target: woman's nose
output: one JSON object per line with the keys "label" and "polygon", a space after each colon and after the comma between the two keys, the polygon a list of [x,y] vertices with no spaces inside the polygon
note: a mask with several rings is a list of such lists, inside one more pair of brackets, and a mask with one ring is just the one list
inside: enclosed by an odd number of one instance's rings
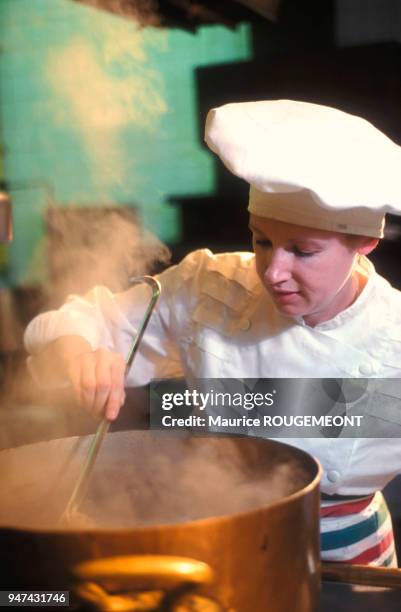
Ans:
{"label": "woman's nose", "polygon": [[291,276],[290,264],[287,253],[279,249],[272,252],[266,265],[264,276],[264,280],[270,285],[274,285],[288,280]]}

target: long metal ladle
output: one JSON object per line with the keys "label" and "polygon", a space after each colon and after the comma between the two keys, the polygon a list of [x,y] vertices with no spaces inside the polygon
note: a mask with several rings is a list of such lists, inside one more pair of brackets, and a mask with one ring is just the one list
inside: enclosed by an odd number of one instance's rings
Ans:
{"label": "long metal ladle", "polygon": [[[60,519],[61,522],[68,521],[79,506],[84,496],[89,479],[102,443],[111,423],[107,418],[103,418],[98,426],[86,457],[85,461],[67,505]],[[152,295],[145,313],[137,333],[132,343],[126,359],[125,378],[126,378],[134,359],[152,313],[161,293],[160,283],[151,276],[142,276],[129,279],[131,286],[144,283],[149,285],[152,289]]]}

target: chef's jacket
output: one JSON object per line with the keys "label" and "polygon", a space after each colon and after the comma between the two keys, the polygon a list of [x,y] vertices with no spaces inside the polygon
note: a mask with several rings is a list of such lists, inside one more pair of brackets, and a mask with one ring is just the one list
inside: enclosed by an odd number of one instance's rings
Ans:
{"label": "chef's jacket", "polygon": [[[358,258],[358,272],[368,278],[365,287],[353,304],[333,318],[311,328],[299,317],[291,317],[280,314],[256,274],[254,256],[250,253],[213,254],[208,250],[199,250],[188,255],[179,265],[171,267],[158,276],[162,289],[162,295],[152,317],[127,381],[128,386],[144,385],[152,378],[177,377],[204,378],[401,378],[401,293],[375,272],[373,265],[364,257]],[[27,328],[25,340],[28,351],[36,352],[47,343],[61,336],[71,334],[83,336],[94,349],[102,347],[127,355],[132,339],[149,299],[149,288],[141,284],[121,294],[113,294],[104,287],[97,287],[84,297],[73,296],[58,310],[39,315]],[[326,494],[361,495],[380,489],[395,475],[401,471],[401,438],[322,438],[294,438],[283,440],[305,450],[318,458],[323,467],[322,489]],[[395,428],[401,426],[401,410],[392,410],[390,420]],[[380,419],[380,405],[371,410],[372,418]]]}

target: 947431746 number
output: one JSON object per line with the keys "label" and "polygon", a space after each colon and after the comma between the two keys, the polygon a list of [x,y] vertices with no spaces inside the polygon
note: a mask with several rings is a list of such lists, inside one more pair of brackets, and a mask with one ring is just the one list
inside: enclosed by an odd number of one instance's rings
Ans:
{"label": "947431746 number", "polygon": [[5,607],[40,606],[64,606],[69,607],[69,591],[0,591],[0,606]]}

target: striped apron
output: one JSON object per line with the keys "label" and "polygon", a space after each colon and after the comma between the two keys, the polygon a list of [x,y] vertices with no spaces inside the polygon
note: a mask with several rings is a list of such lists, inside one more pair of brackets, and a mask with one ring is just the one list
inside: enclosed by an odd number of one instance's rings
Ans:
{"label": "striped apron", "polygon": [[397,567],[397,562],[391,518],[386,502],[381,492],[376,492],[375,494],[361,498],[349,499],[345,501],[328,501],[323,498],[321,504],[321,557],[323,561],[340,562],[367,565],[391,567]]}

